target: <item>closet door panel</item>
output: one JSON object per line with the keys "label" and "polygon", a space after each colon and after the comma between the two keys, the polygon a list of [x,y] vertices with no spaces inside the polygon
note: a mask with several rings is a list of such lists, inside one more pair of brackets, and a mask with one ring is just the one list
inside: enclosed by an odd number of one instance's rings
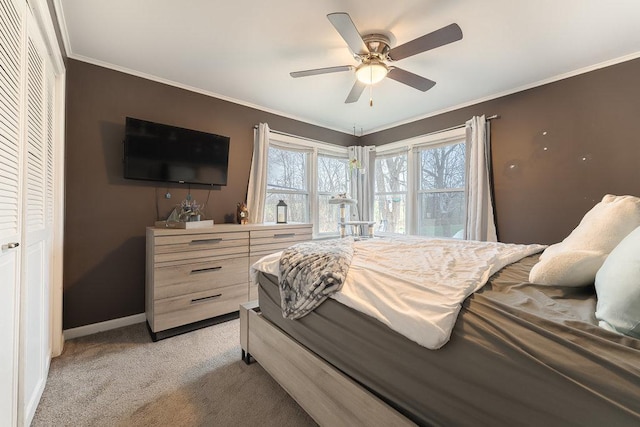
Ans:
{"label": "closet door panel", "polygon": [[24,197],[23,234],[25,242],[21,282],[21,314],[20,319],[21,337],[19,423],[25,425],[30,424],[45,386],[50,352],[50,341],[48,326],[50,273],[51,222],[47,221],[48,133],[48,94],[47,83],[48,65],[46,49],[34,18],[29,13],[27,17],[25,103],[26,107],[23,124],[25,135],[24,172]]}
{"label": "closet door panel", "polygon": [[22,194],[22,135],[20,130],[22,103],[22,71],[24,60],[23,49],[24,41],[24,2],[8,0],[0,0],[0,90],[0,278],[0,378],[0,426],[16,425],[18,416],[18,349],[19,323],[21,246],[15,246],[21,243]]}
{"label": "closet door panel", "polygon": [[4,244],[19,238],[20,231],[19,222],[21,214],[20,204],[21,196],[20,191],[21,159],[20,110],[21,106],[20,97],[20,89],[22,53],[20,38],[22,19],[11,0],[0,0],[0,59],[2,63],[0,70],[0,242]]}
{"label": "closet door panel", "polygon": [[[55,215],[59,210],[60,202],[56,200],[56,154],[59,156],[60,132],[55,125],[61,126],[56,99],[63,96],[55,87],[59,83],[54,67],[60,72],[61,64],[52,62],[60,52],[49,53],[43,39],[45,33],[51,47],[56,38],[37,25],[51,18],[45,2],[37,0],[28,5],[26,0],[0,0],[0,344],[0,426],[30,425],[45,385],[51,353],[50,310],[51,285],[53,281],[53,253],[54,227],[60,224]],[[33,12],[38,14],[40,21],[34,19]]]}

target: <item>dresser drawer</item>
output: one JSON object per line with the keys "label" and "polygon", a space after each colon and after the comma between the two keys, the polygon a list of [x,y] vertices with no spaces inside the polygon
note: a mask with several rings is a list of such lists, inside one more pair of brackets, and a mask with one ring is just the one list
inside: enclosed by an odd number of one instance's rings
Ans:
{"label": "dresser drawer", "polygon": [[234,250],[249,245],[249,231],[239,231],[227,233],[202,233],[182,234],[163,236],[156,236],[155,241],[155,247],[156,261],[161,262],[168,259],[175,259],[176,256],[183,258],[193,256],[188,254],[209,254],[206,256],[221,255],[235,253]]}
{"label": "dresser drawer", "polygon": [[296,243],[307,241],[312,239],[312,228],[308,226],[294,227],[296,226],[279,229],[263,230],[255,230],[250,231],[250,250],[251,256],[263,256],[286,248]]}
{"label": "dresser drawer", "polygon": [[160,300],[155,301],[154,308],[154,320],[153,331],[159,331],[233,312],[239,310],[239,304],[247,301],[247,286],[245,282],[244,284],[234,285],[207,291],[193,293],[188,295]]}
{"label": "dresser drawer", "polygon": [[154,293],[154,300],[178,296],[208,290],[213,290],[223,287],[239,284],[246,284],[248,280],[249,261],[247,257],[227,259],[213,259],[201,262],[158,267],[154,269],[155,284]]}
{"label": "dresser drawer", "polygon": [[249,253],[248,239],[238,241],[226,242],[215,248],[196,248],[190,251],[173,251],[169,250],[161,253],[156,252],[154,255],[154,262],[156,267],[163,264],[170,265],[175,265],[187,263],[202,262],[210,258],[217,258],[221,259],[237,257],[246,257]]}
{"label": "dresser drawer", "polygon": [[249,231],[237,231],[226,233],[203,233],[181,234],[162,236],[156,236],[155,241],[156,251],[163,251],[168,250],[164,246],[172,246],[171,250],[186,250],[186,251],[212,248],[225,246],[236,240],[249,239]]}
{"label": "dresser drawer", "polygon": [[311,239],[312,230],[312,226],[290,226],[290,227],[274,229],[260,230],[250,230],[250,236],[253,242],[263,239],[266,241],[272,240],[273,241],[283,241],[288,239],[299,240],[299,236],[303,236],[307,239]]}
{"label": "dresser drawer", "polygon": [[292,241],[271,243],[269,244],[256,245],[251,247],[251,255],[254,256],[260,256],[260,257],[271,254],[275,252],[283,250],[297,243],[305,241],[311,240],[310,236],[309,238],[296,240]]}

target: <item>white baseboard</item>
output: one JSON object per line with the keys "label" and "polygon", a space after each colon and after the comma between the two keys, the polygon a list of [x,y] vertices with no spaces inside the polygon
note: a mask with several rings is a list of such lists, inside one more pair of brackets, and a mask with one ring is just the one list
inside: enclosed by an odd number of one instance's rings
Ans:
{"label": "white baseboard", "polygon": [[114,319],[107,321],[91,324],[75,328],[68,329],[63,331],[64,340],[72,339],[93,334],[100,332],[140,323],[145,322],[146,320],[146,313],[140,313],[135,315]]}

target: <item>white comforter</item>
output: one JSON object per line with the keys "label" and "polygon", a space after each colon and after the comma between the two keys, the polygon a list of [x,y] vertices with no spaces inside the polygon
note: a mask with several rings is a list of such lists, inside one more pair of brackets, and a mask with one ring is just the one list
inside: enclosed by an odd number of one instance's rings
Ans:
{"label": "white comforter", "polygon": [[[447,343],[464,299],[484,285],[490,276],[505,266],[529,255],[542,251],[545,247],[541,245],[522,245],[446,239],[432,239],[417,237],[393,237],[363,240],[354,242],[354,255],[343,288],[331,297],[341,303],[375,318],[415,342],[430,349],[438,349]],[[252,268],[280,277],[278,264],[280,252],[266,257],[254,264]]]}

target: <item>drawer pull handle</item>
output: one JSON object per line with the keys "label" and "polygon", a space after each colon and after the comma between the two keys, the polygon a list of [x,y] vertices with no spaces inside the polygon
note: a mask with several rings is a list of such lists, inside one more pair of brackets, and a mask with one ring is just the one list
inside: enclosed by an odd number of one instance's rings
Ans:
{"label": "drawer pull handle", "polygon": [[193,240],[192,239],[191,244],[199,244],[214,243],[218,243],[222,241],[224,239],[220,238],[211,238],[213,239],[209,239]]}
{"label": "drawer pull handle", "polygon": [[217,294],[205,297],[193,299],[191,300],[191,304],[194,304],[204,302],[218,298],[222,296],[221,292],[220,294]]}
{"label": "drawer pull handle", "polygon": [[285,238],[294,237],[295,235],[295,233],[283,233],[281,234],[274,234],[273,238]]}
{"label": "drawer pull handle", "polygon": [[214,271],[221,270],[222,268],[222,266],[215,266],[217,267],[212,267],[199,269],[195,269],[191,271],[191,274],[198,273],[200,273],[210,271]]}

